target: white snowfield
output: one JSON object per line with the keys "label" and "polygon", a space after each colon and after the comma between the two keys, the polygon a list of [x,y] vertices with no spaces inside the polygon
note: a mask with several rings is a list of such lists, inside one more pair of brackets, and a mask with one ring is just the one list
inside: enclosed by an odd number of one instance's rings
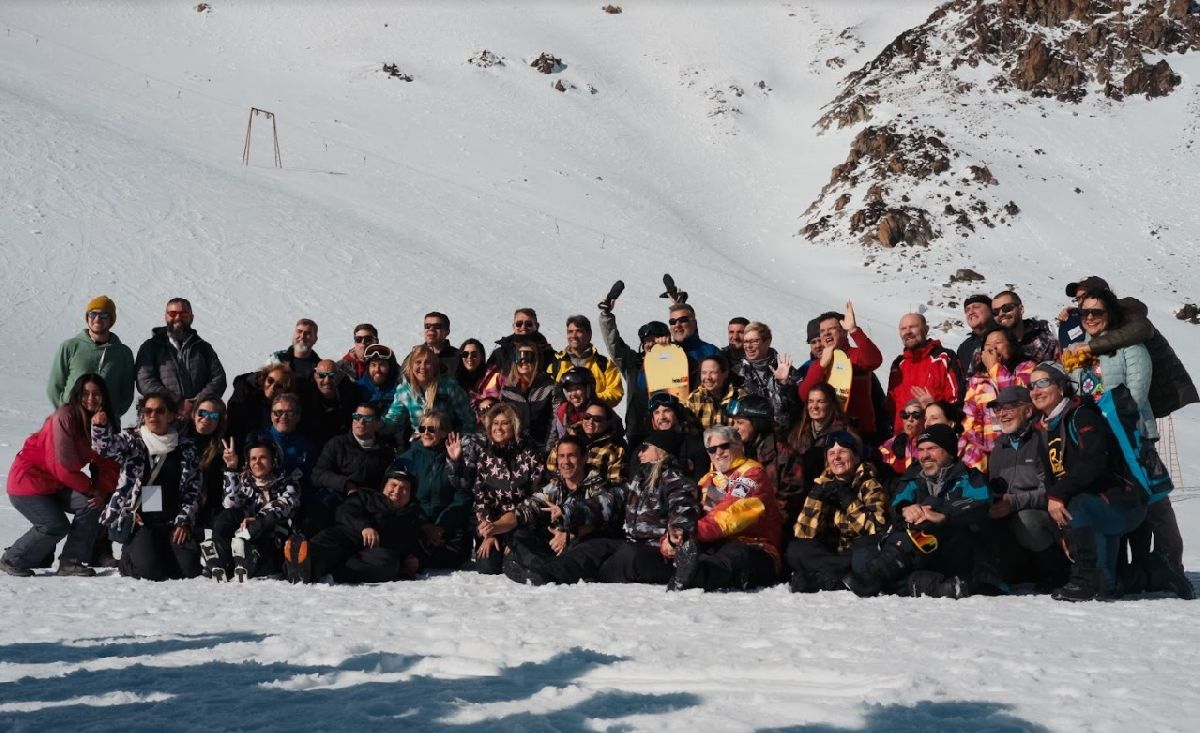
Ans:
{"label": "white snowfield", "polygon": [[[805,321],[850,299],[889,361],[900,349],[895,327],[901,313],[927,303],[932,323],[955,317],[966,294],[1018,286],[1031,316],[1052,317],[1063,305],[1062,284],[1092,272],[1107,277],[1120,295],[1138,295],[1194,374],[1200,377],[1200,328],[1174,320],[1172,310],[1197,298],[1196,120],[1200,118],[1200,57],[1170,58],[1183,83],[1166,99],[1063,104],[973,97],[968,119],[953,100],[918,95],[908,110],[945,129],[1001,181],[991,194],[1021,206],[1011,225],[883,254],[868,268],[859,242],[814,245],[797,236],[803,214],[861,126],[820,134],[811,127],[842,78],[935,8],[934,2],[624,3],[621,15],[602,13],[599,2],[498,4],[216,3],[205,13],[190,3],[16,1],[0,4],[0,474],[48,413],[44,379],[56,344],[82,328],[84,303],[101,292],[117,301],[116,333],[134,350],[160,322],[167,297],[190,297],[199,332],[216,346],[232,379],[286,345],[298,316],[320,322],[319,353],[340,356],[357,321],[376,322],[385,343],[403,350],[418,340],[421,315],[435,308],[451,315],[454,340],[503,336],[515,306],[535,306],[551,342],[561,346],[567,314],[589,314],[617,277],[629,285],[615,312],[627,339],[643,321],[664,317],[660,275],[669,270],[697,307],[703,336],[717,342],[734,314],[768,321],[781,351],[803,359]],[[507,580],[463,573],[380,587],[291,586],[270,580],[225,587],[204,580],[150,584],[108,575],[92,579],[0,577],[0,730],[681,730],[685,731],[1196,730],[1200,712],[1200,604],[1161,598],[1070,606],[1036,596],[958,600],[855,599],[845,592],[793,597],[783,586],[755,593],[702,594],[635,586],[519,587]],[[1191,568],[1200,568],[1199,407],[1174,416],[1185,484],[1175,496]],[[275,112],[284,168],[273,168],[265,118],[256,119],[249,167],[240,160],[250,106]],[[27,525],[8,505],[0,507],[0,542],[10,543]],[[528,66],[543,51],[562,58],[564,69],[544,76]],[[984,273],[986,282],[942,287],[964,265]],[[482,69],[466,62],[486,48],[505,64]],[[407,83],[379,71],[386,61],[414,78]]]}

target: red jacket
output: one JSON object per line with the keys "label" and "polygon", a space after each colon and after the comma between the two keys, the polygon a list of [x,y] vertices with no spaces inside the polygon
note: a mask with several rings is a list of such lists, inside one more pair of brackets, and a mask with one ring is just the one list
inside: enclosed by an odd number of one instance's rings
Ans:
{"label": "red jacket", "polygon": [[[70,423],[70,407],[64,405],[47,418],[40,430],[28,438],[12,463],[7,482],[7,494],[21,496],[55,494],[64,487],[85,494],[95,488],[111,493],[115,487],[121,469],[116,462],[99,456],[92,448],[90,432],[86,429],[82,435],[72,435]],[[82,472],[82,467],[93,463],[91,479]]]}
{"label": "red jacket", "polygon": [[780,548],[782,529],[782,521],[777,503],[775,486],[761,464],[744,456],[733,464],[728,473],[722,474],[714,469],[704,476],[699,483],[704,514],[697,523],[696,536],[699,542],[734,541],[757,546],[772,556],[778,573],[781,567]]}
{"label": "red jacket", "polygon": [[912,387],[922,387],[929,391],[934,401],[942,400],[957,404],[963,399],[959,392],[961,373],[956,353],[943,347],[938,339],[930,339],[915,349],[906,349],[892,363],[889,378],[887,408],[893,419],[895,432],[900,433],[903,427],[899,411],[913,398]]}
{"label": "red jacket", "polygon": [[[852,366],[852,379],[850,397],[846,412],[852,424],[860,435],[870,438],[876,433],[876,417],[872,397],[871,374],[882,365],[883,356],[876,346],[859,327],[849,334],[853,339],[855,346],[844,343],[839,347],[846,351]],[[797,389],[801,404],[805,404],[810,390],[816,385],[826,381],[826,373],[818,360],[813,360]]]}

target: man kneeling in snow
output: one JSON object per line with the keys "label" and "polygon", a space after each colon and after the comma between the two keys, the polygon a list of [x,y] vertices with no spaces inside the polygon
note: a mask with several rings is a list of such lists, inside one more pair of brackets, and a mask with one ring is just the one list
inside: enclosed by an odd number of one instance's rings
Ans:
{"label": "man kneeling in snow", "polygon": [[986,521],[990,501],[986,480],[977,470],[966,467],[957,456],[957,436],[950,426],[939,424],[928,427],[917,439],[919,462],[899,481],[892,505],[895,513],[892,526],[879,543],[857,547],[852,558],[852,570],[843,581],[857,595],[865,597],[894,589],[912,596],[964,597],[970,594],[968,583],[972,573],[977,537],[974,526]]}
{"label": "man kneeling in snow", "polygon": [[412,501],[415,478],[403,467],[393,467],[386,473],[382,490],[362,489],[351,495],[337,508],[335,524],[308,540],[292,537],[285,548],[288,579],[292,582],[310,582],[330,574],[338,583],[374,583],[415,578],[421,568],[419,539],[424,532],[431,543],[440,542],[440,530],[428,523],[417,504]]}

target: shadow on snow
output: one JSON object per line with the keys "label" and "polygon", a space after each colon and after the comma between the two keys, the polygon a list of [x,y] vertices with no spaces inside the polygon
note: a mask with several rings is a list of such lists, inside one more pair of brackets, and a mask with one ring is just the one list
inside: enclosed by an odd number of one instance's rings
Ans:
{"label": "shadow on snow", "polygon": [[1010,705],[987,702],[945,702],[925,701],[910,706],[895,704],[869,706],[864,713],[864,720],[860,727],[839,727],[827,724],[802,725],[760,730],[759,733],[921,733],[929,731],[966,730],[994,733],[1047,733],[1047,729],[1039,724],[1021,719],[1009,713]]}
{"label": "shadow on snow", "polygon": [[[585,728],[587,721],[606,721],[617,730],[623,726],[615,719],[632,715],[662,714],[698,704],[699,698],[689,693],[645,694],[623,691],[602,691],[560,710],[542,713],[520,712],[461,725],[444,720],[471,704],[519,702],[546,688],[564,688],[591,670],[618,662],[621,658],[575,647],[544,662],[515,665],[495,675],[450,679],[416,676],[402,681],[366,679],[339,689],[283,689],[266,685],[299,676],[403,673],[422,658],[378,652],[355,656],[335,666],[213,661],[183,666],[155,667],[138,662],[117,669],[75,670],[57,677],[27,677],[0,684],[0,704],[57,702],[120,691],[142,694],[163,693],[174,696],[161,702],[134,702],[100,706],[72,704],[26,712],[0,712],[0,729],[37,731],[53,729],[155,730],[362,730],[382,726],[423,730],[481,730],[546,731]],[[227,633],[146,641],[98,640],[86,647],[62,642],[0,645],[0,663],[18,664],[79,663],[201,650],[224,644],[263,641],[265,634]]]}

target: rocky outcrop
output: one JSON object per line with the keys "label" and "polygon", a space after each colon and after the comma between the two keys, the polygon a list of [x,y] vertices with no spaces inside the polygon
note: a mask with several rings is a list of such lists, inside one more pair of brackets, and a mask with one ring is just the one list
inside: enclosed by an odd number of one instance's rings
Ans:
{"label": "rocky outcrop", "polygon": [[925,244],[949,231],[968,236],[980,226],[995,227],[1020,214],[1016,190],[1001,198],[1004,188],[985,160],[971,160],[974,138],[985,138],[989,132],[967,122],[948,128],[957,138],[922,123],[922,111],[932,107],[957,119],[991,98],[1009,106],[1028,102],[1078,104],[1089,98],[1118,100],[1137,95],[1152,99],[1170,94],[1182,81],[1163,56],[1200,50],[1200,3],[1195,0],[950,0],[935,10],[924,23],[901,33],[872,60],[843,79],[840,93],[826,106],[816,124],[822,131],[869,123],[852,141],[846,161],[834,167],[829,181],[805,212],[801,234],[812,240],[845,240],[848,233],[865,243],[891,247],[901,244]]}
{"label": "rocky outcrop", "polygon": [[1092,92],[1116,98],[1138,93],[1151,97],[1169,93],[1180,81],[1166,60],[1148,64],[1147,55],[1163,55],[1200,50],[1200,6],[1193,0],[953,0],[938,8],[923,24],[900,34],[874,59],[844,80],[841,93],[829,104],[817,124],[822,128],[844,127],[868,120],[880,99],[879,89],[886,81],[945,64],[948,68],[994,66],[1000,73],[990,81],[997,88],[1010,87],[1037,96],[1077,102]]}

